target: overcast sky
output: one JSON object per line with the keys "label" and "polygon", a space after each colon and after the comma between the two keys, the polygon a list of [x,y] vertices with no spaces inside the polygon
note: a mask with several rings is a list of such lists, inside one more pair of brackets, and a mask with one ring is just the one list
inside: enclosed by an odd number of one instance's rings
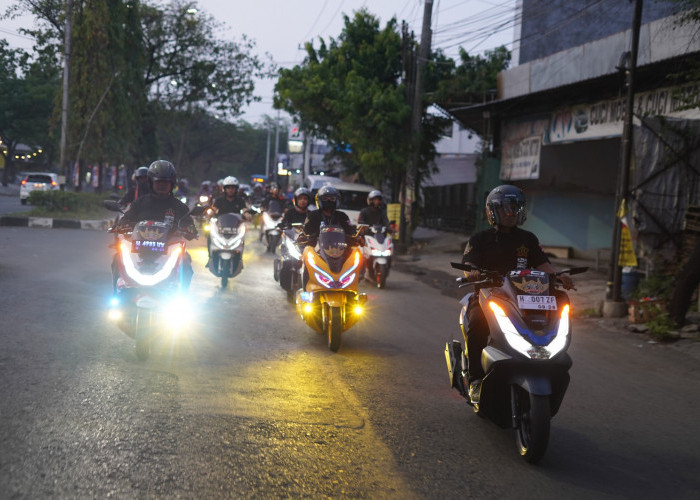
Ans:
{"label": "overcast sky", "polygon": [[[255,40],[257,54],[269,53],[279,66],[289,67],[302,61],[304,53],[300,48],[304,42],[312,39],[337,37],[343,28],[343,13],[350,15],[364,6],[381,20],[381,27],[392,17],[407,21],[419,39],[421,30],[424,0],[297,0],[293,2],[286,0],[198,0],[199,7],[227,25],[228,29],[220,36],[230,39],[237,39],[244,33]],[[448,56],[456,58],[459,45],[473,55],[503,44],[512,49],[515,0],[434,0],[432,18],[433,48],[443,48]],[[273,116],[277,113],[271,106],[274,81],[258,81],[255,94],[262,98],[262,102],[253,104],[244,110],[243,119],[253,123],[259,122],[264,114]],[[5,38],[13,46],[31,47],[30,41],[16,34],[17,28],[32,22],[30,16],[12,22],[2,21],[0,28],[0,38]],[[0,13],[15,2],[9,0],[0,0]]]}

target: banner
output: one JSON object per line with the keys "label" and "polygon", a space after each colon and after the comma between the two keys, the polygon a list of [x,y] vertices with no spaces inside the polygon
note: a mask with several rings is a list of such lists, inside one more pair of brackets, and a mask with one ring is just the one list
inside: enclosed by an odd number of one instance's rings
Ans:
{"label": "banner", "polygon": [[617,214],[621,222],[621,235],[619,256],[618,261],[618,265],[622,267],[637,267],[638,263],[635,251],[631,232],[628,225],[626,205],[624,198]]}
{"label": "banner", "polygon": [[505,121],[503,129],[502,160],[499,178],[505,181],[531,179],[538,179],[540,167],[540,152],[544,137],[549,127],[549,118],[536,118],[513,121]]}

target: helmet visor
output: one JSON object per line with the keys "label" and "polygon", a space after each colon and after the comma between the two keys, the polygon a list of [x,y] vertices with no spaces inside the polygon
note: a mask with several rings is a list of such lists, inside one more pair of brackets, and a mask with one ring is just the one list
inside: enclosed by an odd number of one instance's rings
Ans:
{"label": "helmet visor", "polygon": [[504,212],[507,216],[511,216],[519,214],[523,210],[525,205],[524,202],[512,198],[504,199],[500,205]]}

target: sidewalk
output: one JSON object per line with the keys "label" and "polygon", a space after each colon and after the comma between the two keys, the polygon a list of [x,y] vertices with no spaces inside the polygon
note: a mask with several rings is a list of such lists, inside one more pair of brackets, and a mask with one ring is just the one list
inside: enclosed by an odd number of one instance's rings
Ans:
{"label": "sidewalk", "polygon": [[[419,227],[413,233],[414,243],[408,254],[395,257],[396,269],[415,275],[418,280],[440,290],[441,293],[459,300],[465,295],[455,282],[455,278],[463,275],[461,271],[451,268],[450,262],[461,262],[463,250],[468,239],[468,235],[440,231]],[[635,342],[656,343],[644,330],[644,326],[631,324],[628,317],[614,318],[602,318],[602,307],[606,292],[607,271],[595,270],[595,262],[576,259],[561,259],[551,258],[552,264],[559,269],[583,266],[590,267],[587,272],[573,276],[576,290],[569,292],[572,308],[572,316],[578,320],[591,323],[601,330],[628,336]],[[700,337],[697,331],[697,325],[700,321],[700,313],[692,313],[687,316],[688,330],[696,330],[677,332],[679,340],[662,343],[700,359]]]}

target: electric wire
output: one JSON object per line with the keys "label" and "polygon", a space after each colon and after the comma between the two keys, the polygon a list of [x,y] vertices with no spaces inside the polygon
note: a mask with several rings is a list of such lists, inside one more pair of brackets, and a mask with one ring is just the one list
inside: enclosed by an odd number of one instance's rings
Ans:
{"label": "electric wire", "polygon": [[312,32],[316,25],[320,19],[328,3],[328,0],[324,0],[324,2],[316,18],[306,34],[302,39],[302,43],[303,42],[307,41],[309,36]]}

